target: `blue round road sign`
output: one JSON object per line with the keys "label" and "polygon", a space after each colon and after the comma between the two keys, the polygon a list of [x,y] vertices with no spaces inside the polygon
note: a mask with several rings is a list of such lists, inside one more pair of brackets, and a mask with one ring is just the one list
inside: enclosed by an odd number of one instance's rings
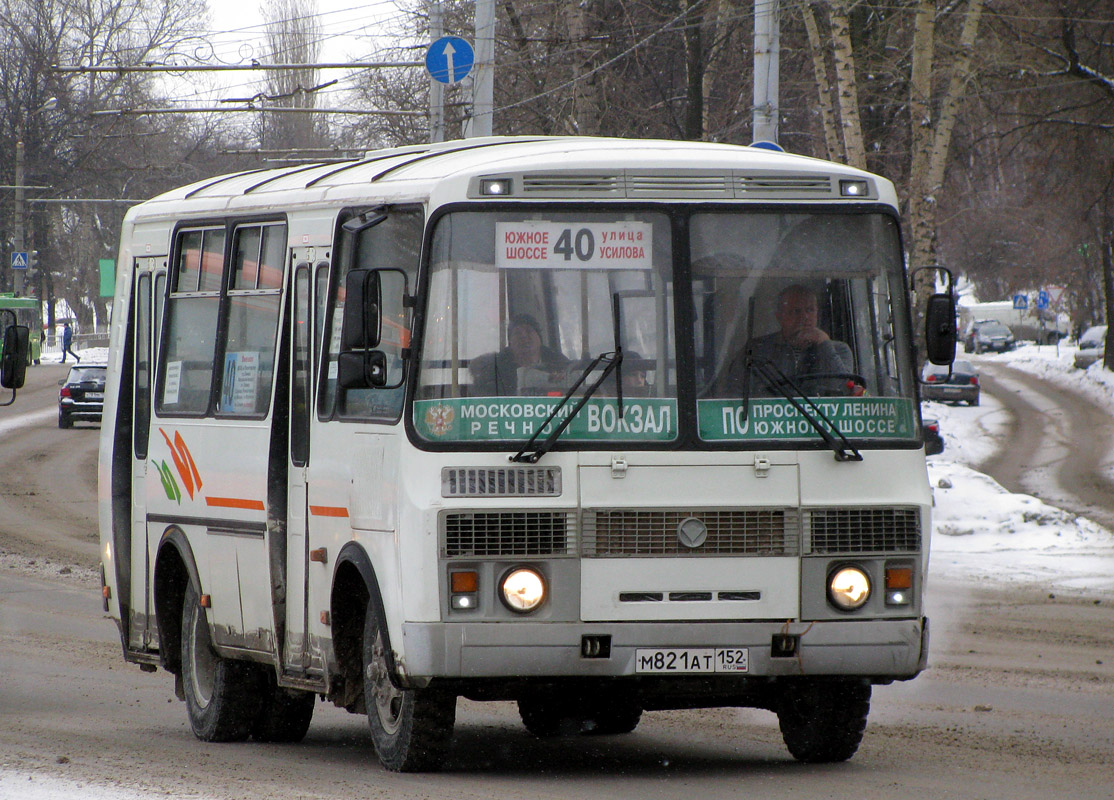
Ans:
{"label": "blue round road sign", "polygon": [[474,51],[472,45],[461,37],[448,36],[440,38],[431,44],[427,51],[425,62],[427,71],[434,80],[446,84],[456,83],[464,79],[470,72],[474,63]]}

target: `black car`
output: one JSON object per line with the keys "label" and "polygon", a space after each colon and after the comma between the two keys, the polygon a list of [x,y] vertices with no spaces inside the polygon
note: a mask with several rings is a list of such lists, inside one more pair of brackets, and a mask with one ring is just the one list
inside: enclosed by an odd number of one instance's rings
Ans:
{"label": "black car", "polygon": [[58,427],[70,429],[75,421],[83,421],[100,422],[102,416],[107,369],[104,365],[77,365],[71,368],[67,378],[59,382],[61,386],[58,405]]}
{"label": "black car", "polygon": [[970,361],[958,360],[951,365],[950,372],[947,365],[926,364],[922,376],[921,395],[923,399],[953,402],[964,401],[973,406],[979,405],[980,388],[978,371]]}
{"label": "black car", "polygon": [[980,320],[973,323],[969,328],[964,338],[964,351],[968,353],[981,353],[987,351],[1005,352],[1014,349],[1016,344],[1015,338],[1008,326],[995,320]]}

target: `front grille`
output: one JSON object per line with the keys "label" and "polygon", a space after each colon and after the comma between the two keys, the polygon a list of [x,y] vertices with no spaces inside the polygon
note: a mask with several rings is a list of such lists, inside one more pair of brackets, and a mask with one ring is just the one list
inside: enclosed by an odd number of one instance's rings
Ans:
{"label": "front grille", "polygon": [[521,496],[560,496],[562,491],[561,482],[561,471],[559,467],[511,467],[489,468],[445,467],[442,471],[442,497],[498,497]]}
{"label": "front grille", "polygon": [[913,508],[832,508],[805,510],[803,517],[805,534],[806,552],[817,554],[885,552],[917,552],[921,546],[920,514]]}
{"label": "front grille", "polygon": [[[794,509],[713,510],[684,509],[680,510],[586,510],[583,515],[581,533],[581,554],[586,557],[687,556],[735,556],[742,555],[765,556],[797,555],[799,546],[799,513]],[[691,517],[700,520],[707,528],[707,538],[701,545],[691,548],[681,543],[678,534],[679,524]]]}
{"label": "front grille", "polygon": [[565,511],[535,512],[497,511],[493,512],[459,512],[443,513],[441,519],[442,556],[447,558],[458,557],[546,556],[563,555],[575,552],[575,514]]}

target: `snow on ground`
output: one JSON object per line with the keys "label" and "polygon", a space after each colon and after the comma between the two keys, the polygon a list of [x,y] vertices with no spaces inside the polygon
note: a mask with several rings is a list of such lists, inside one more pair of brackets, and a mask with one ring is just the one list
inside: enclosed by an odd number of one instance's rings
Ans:
{"label": "snow on ground", "polygon": [[[924,402],[924,415],[939,419],[946,444],[944,453],[928,458],[930,480],[934,494],[934,525],[930,573],[946,576],[972,578],[1001,583],[1037,583],[1055,592],[1114,593],[1114,535],[1098,524],[1025,495],[1011,494],[989,477],[970,468],[992,454],[1009,418],[990,396],[983,393],[979,407],[952,406],[934,402]],[[1024,344],[1010,353],[976,356],[957,354],[976,363],[994,359],[1079,393],[1114,413],[1114,374],[1097,365],[1085,371],[1073,368],[1074,347]]]}
{"label": "snow on ground", "polygon": [[[926,401],[925,416],[938,418],[946,443],[945,453],[928,458],[929,479],[934,493],[934,524],[930,573],[938,576],[1011,584],[1039,584],[1052,592],[1097,594],[1114,593],[1114,535],[1101,526],[1028,496],[1010,493],[989,477],[970,468],[990,455],[1009,422],[1001,407],[985,394],[979,407],[961,407]],[[1075,347],[1023,345],[1012,353],[964,358],[977,362],[987,359],[1006,360],[1010,365],[1083,394],[1114,412],[1114,375],[1097,365],[1084,372],[1071,366]],[[45,775],[0,770],[0,798],[17,797],[27,800],[142,800],[151,796],[113,787],[100,787]],[[81,351],[83,363],[106,363],[107,350]],[[42,569],[56,574],[58,566],[44,562]]]}

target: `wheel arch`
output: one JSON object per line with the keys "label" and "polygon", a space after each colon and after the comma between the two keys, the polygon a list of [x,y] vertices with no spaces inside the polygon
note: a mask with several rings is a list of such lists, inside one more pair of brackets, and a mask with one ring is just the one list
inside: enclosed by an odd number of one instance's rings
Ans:
{"label": "wheel arch", "polygon": [[171,526],[164,532],[158,547],[154,572],[154,585],[153,589],[156,617],[159,633],[160,655],[163,666],[178,676],[181,672],[181,627],[182,609],[187,586],[192,583],[199,595],[201,591],[201,582],[192,549],[184,532],[176,526]]}

